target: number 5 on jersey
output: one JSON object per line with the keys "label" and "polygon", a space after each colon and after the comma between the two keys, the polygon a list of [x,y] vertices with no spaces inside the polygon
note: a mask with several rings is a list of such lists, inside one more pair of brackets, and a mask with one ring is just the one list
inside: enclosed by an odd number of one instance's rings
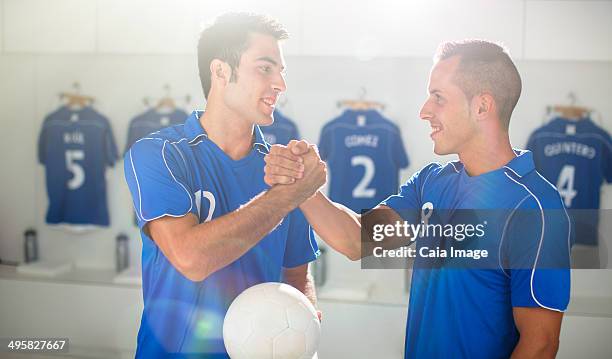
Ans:
{"label": "number 5 on jersey", "polygon": [[66,166],[67,170],[73,174],[72,178],[68,180],[67,185],[68,189],[73,190],[80,188],[83,184],[85,180],[85,173],[83,168],[81,164],[75,161],[81,161],[85,159],[85,155],[83,150],[67,150],[65,153],[65,158]]}

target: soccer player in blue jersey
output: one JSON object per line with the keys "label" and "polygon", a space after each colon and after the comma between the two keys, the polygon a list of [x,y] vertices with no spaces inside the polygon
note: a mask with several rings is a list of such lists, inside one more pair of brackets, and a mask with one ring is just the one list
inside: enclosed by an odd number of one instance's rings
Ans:
{"label": "soccer player in blue jersey", "polygon": [[[354,260],[374,252],[364,252],[360,235],[363,229],[366,244],[372,244],[377,225],[392,226],[403,223],[416,224],[452,225],[465,230],[466,224],[456,223],[457,216],[468,210],[501,217],[483,230],[482,246],[489,249],[489,257],[474,267],[446,267],[455,261],[448,259],[426,261],[434,242],[441,249],[470,242],[453,241],[452,235],[422,237],[412,232],[412,240],[416,240],[416,258],[413,272],[406,332],[405,358],[550,358],[556,355],[562,318],[569,301],[569,270],[570,222],[557,190],[535,171],[531,152],[512,149],[508,134],[510,118],[521,92],[521,78],[513,62],[505,50],[496,44],[478,40],[442,43],[429,76],[428,97],[420,112],[420,117],[431,124],[435,154],[458,154],[460,160],[444,164],[432,163],[414,174],[401,188],[399,193],[386,199],[374,210],[361,215],[330,201],[321,192],[299,206],[315,230],[329,245]],[[305,154],[304,159],[317,154],[315,149],[304,142],[293,142],[287,147],[278,146],[267,160],[267,183],[281,186],[297,178],[289,167],[291,155]],[[401,240],[400,235],[392,231],[387,241]]]}
{"label": "soccer player in blue jersey", "polygon": [[313,156],[308,156],[295,167],[303,170],[300,181],[288,186],[269,188],[264,182],[264,156],[270,150],[258,126],[272,123],[275,104],[279,96],[286,88],[283,57],[279,41],[287,37],[285,30],[277,23],[262,16],[238,13],[223,15],[201,33],[198,48],[198,63],[203,90],[207,100],[206,112],[194,111],[184,124],[166,128],[137,141],[125,154],[125,174],[141,230],[143,245],[142,257],[144,306],[138,335],[136,358],[181,357],[228,358],[222,339],[222,323],[229,305],[246,288],[262,282],[283,281],[299,289],[315,303],[314,287],[307,265],[317,257],[318,249],[311,229],[297,206],[316,192],[325,182],[325,164]]}

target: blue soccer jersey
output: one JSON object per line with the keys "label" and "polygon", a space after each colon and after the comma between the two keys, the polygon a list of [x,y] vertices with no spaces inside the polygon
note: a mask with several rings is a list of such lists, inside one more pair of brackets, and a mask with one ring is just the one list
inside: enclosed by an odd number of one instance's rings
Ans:
{"label": "blue soccer jersey", "polygon": [[[531,152],[524,151],[502,168],[477,176],[469,177],[460,161],[450,162],[445,165],[430,164],[412,176],[401,188],[399,194],[389,197],[383,204],[393,209],[409,223],[426,223],[433,226],[433,233],[416,238],[416,258],[413,271],[406,333],[405,358],[509,358],[519,339],[519,334],[513,318],[512,307],[537,307],[563,312],[568,305],[570,292],[569,250],[571,238],[571,224],[560,197],[555,188],[535,171]],[[464,259],[461,266],[451,251],[470,247],[488,250],[488,257]],[[474,239],[457,240],[460,228],[466,234],[467,224],[480,225],[481,233]],[[442,248],[448,253],[448,258],[430,252]],[[455,234],[445,232],[449,224],[455,230]],[[444,229],[444,234],[434,231],[437,226]]]}
{"label": "blue soccer jersey", "polygon": [[266,142],[270,144],[279,144],[286,145],[290,141],[294,139],[299,139],[300,137],[299,131],[296,125],[293,121],[286,117],[279,111],[275,109],[274,116],[274,121],[272,125],[261,127]]}
{"label": "blue soccer jersey", "polygon": [[63,106],[45,118],[38,142],[38,161],[46,167],[46,184],[49,201],[46,222],[52,224],[94,225],[109,226],[109,217],[107,208],[105,170],[107,166],[113,166],[118,157],[117,149],[109,121],[89,106],[76,111]]}
{"label": "blue soccer jersey", "polygon": [[154,109],[150,109],[139,115],[133,118],[130,122],[125,150],[126,151],[138,140],[146,136],[163,128],[184,123],[189,114],[180,109],[176,109],[169,113],[163,113],[159,112]]}
{"label": "blue soccer jersey", "polygon": [[399,185],[399,170],[408,166],[409,162],[398,127],[375,110],[358,111],[347,110],[340,116],[331,121],[322,129],[318,146],[321,158],[327,162],[330,170],[329,196],[333,201],[343,204],[357,213],[371,208],[390,195],[397,192]]}
{"label": "blue soccer jersey", "polygon": [[580,211],[586,209],[600,209],[600,194],[601,186],[605,181],[612,182],[612,142],[609,134],[604,130],[596,125],[589,119],[574,121],[561,118],[557,118],[536,130],[529,138],[527,148],[533,152],[536,167],[541,174],[556,186],[572,216],[574,220],[576,232],[576,243],[588,245],[597,245],[598,217],[596,211]]}
{"label": "blue soccer jersey", "polygon": [[164,216],[180,217],[192,212],[202,223],[234,211],[268,188],[264,181],[264,156],[269,148],[259,128],[255,126],[255,139],[251,153],[239,160],[233,160],[208,138],[199,121],[202,112],[193,112],[184,124],[164,129],[135,143],[125,155],[125,174],[139,222],[143,244],[142,261],[144,309],[141,320],[136,358],[155,358],[178,352],[178,358],[191,353],[211,357],[227,358],[222,338],[222,324],[229,305],[245,289],[262,282],[281,281],[281,268],[298,266],[314,260],[319,253],[313,233],[300,210],[294,210],[274,230],[238,259],[200,282],[192,282],[177,271],[142,228],[148,222]]}

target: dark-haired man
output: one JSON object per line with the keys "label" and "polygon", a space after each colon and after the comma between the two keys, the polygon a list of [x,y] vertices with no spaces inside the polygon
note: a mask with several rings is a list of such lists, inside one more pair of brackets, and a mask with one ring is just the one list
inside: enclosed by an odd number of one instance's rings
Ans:
{"label": "dark-haired man", "polygon": [[[506,51],[494,43],[476,40],[441,44],[429,77],[428,97],[420,112],[420,117],[431,124],[435,154],[458,154],[460,160],[444,164],[432,163],[413,175],[401,188],[400,192],[382,202],[376,209],[361,216],[330,201],[321,192],[299,206],[315,230],[329,245],[352,259],[374,254],[361,249],[373,247],[369,241],[362,247],[361,226],[365,232],[364,241],[372,237],[374,226],[394,226],[400,223],[417,224],[452,225],[463,230],[467,227],[460,217],[477,218],[483,214],[496,220],[492,223],[483,222],[483,238],[472,242],[453,240],[452,234],[412,235],[411,240],[416,240],[416,257],[412,280],[406,333],[405,358],[552,358],[556,354],[563,312],[569,303],[569,267],[570,223],[557,190],[535,171],[532,155],[529,151],[512,150],[508,134],[509,119],[522,91],[520,75]],[[280,146],[266,158],[266,183],[279,184],[294,182],[293,170],[283,168],[292,163],[291,156],[300,155],[307,159],[317,156],[315,149],[302,142],[293,142],[286,148]],[[431,252],[422,249],[470,248],[474,243],[489,248],[488,256],[480,262],[442,256],[440,250]],[[401,242],[400,234],[392,234],[387,240]]]}
{"label": "dark-haired man", "polygon": [[325,181],[325,165],[314,157],[296,165],[304,174],[299,184],[268,189],[264,181],[264,155],[270,151],[258,126],[272,124],[275,102],[286,88],[284,70],[285,64],[279,41],[288,36],[278,23],[258,15],[238,13],[220,16],[214,24],[203,31],[198,44],[198,62],[201,82],[207,101],[206,112],[194,111],[183,124],[158,131],[136,142],[125,155],[125,176],[131,192],[143,240],[142,266],[144,307],[138,338],[136,358],[182,357],[190,354],[207,358],[228,358],[222,339],[223,318],[233,299],[245,289],[258,283],[283,280],[299,289],[315,302],[314,286],[308,271],[308,263],[317,257],[318,249],[311,230],[297,206],[312,195]]}

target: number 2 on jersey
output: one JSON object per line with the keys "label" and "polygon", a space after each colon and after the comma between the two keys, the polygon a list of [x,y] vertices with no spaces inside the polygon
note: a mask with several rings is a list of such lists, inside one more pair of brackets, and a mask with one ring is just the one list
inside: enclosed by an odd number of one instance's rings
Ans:
{"label": "number 2 on jersey", "polygon": [[355,198],[373,198],[376,194],[376,188],[368,188],[375,174],[375,165],[372,159],[366,156],[355,156],[351,158],[351,166],[363,166],[365,170],[364,175],[352,192],[352,196]]}
{"label": "number 2 on jersey", "polygon": [[559,175],[556,187],[564,201],[565,206],[569,208],[571,207],[573,198],[578,194],[574,187],[575,167],[570,165],[565,165],[562,169]]}

